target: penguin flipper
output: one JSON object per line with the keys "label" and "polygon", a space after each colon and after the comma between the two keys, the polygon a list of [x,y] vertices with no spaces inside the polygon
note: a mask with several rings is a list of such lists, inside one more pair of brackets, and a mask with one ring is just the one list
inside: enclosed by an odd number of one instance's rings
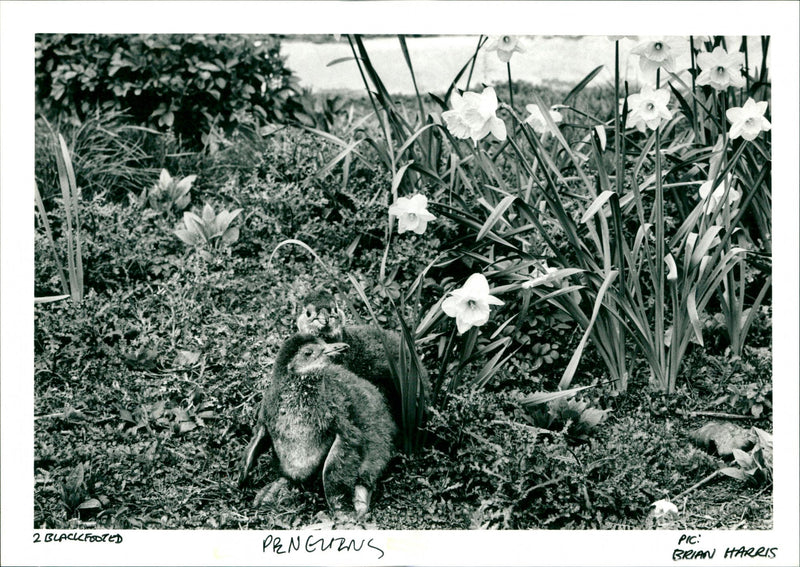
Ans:
{"label": "penguin flipper", "polygon": [[244,454],[238,478],[238,486],[241,488],[245,483],[252,467],[258,457],[265,451],[267,446],[270,441],[266,426],[261,422],[257,427],[252,438],[247,447]]}
{"label": "penguin flipper", "polygon": [[349,445],[338,432],[326,458],[323,467],[322,476],[324,492],[329,508],[334,511],[342,510],[345,495],[353,490],[358,470],[358,451]]}

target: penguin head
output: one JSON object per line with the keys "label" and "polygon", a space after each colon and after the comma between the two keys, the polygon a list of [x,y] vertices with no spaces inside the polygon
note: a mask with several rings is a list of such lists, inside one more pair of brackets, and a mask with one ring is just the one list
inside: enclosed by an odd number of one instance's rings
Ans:
{"label": "penguin head", "polygon": [[277,370],[299,375],[305,375],[324,368],[331,363],[332,358],[349,347],[344,343],[325,343],[315,336],[307,334],[296,334],[286,341],[280,351],[276,363]]}
{"label": "penguin head", "polygon": [[318,290],[308,294],[301,303],[301,311],[297,320],[297,326],[300,333],[317,336],[334,337],[340,336],[342,327],[344,323],[344,314],[337,304],[333,294],[323,290]]}

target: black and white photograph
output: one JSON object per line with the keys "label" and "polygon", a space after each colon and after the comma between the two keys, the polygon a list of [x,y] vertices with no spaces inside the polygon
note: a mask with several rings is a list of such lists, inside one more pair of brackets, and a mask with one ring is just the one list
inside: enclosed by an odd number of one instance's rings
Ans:
{"label": "black and white photograph", "polygon": [[745,2],[437,2],[127,2],[3,3],[2,126],[2,564],[262,564],[663,565],[684,561],[732,565],[794,565],[798,560],[798,171],[798,4]]}

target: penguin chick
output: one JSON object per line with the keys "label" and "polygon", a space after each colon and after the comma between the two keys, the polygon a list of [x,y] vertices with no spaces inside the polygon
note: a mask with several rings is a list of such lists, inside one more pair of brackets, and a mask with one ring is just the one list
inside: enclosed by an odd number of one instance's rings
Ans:
{"label": "penguin chick", "polygon": [[[367,325],[345,325],[345,316],[343,310],[337,304],[333,295],[323,290],[317,290],[307,295],[302,302],[304,307],[297,320],[298,329],[303,332],[317,336],[327,341],[335,341],[347,344],[349,348],[340,355],[337,362],[358,376],[376,385],[385,396],[396,424],[402,424],[402,395],[394,381],[384,345],[384,340],[392,357],[397,365],[400,357],[401,339],[398,333]],[[423,391],[431,393],[428,374],[423,370],[421,379]]]}
{"label": "penguin chick", "polygon": [[321,470],[326,500],[333,511],[341,510],[345,496],[351,496],[358,518],[367,512],[371,492],[391,457],[395,427],[385,401],[376,387],[333,362],[330,358],[348,347],[342,343],[326,344],[311,335],[298,334],[288,339],[279,351],[272,382],[264,396],[259,419],[270,436],[283,476],[292,481],[304,481]]}
{"label": "penguin chick", "polygon": [[305,296],[301,304],[301,311],[297,320],[299,333],[325,337],[335,337],[340,333],[345,321],[345,314],[336,302],[332,294],[324,290],[316,290]]}

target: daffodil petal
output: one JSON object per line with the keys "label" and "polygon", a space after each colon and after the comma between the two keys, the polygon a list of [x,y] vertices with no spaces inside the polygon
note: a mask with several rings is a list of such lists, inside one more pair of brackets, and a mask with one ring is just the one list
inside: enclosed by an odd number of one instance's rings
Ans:
{"label": "daffodil petal", "polygon": [[495,305],[503,305],[506,303],[495,296],[489,295],[486,297],[486,301],[488,304]]}
{"label": "daffodil petal", "polygon": [[505,141],[507,137],[507,133],[506,126],[503,120],[497,117],[492,117],[490,120],[490,126],[492,135],[500,141]]}
{"label": "daffodil petal", "polygon": [[447,315],[451,317],[456,317],[460,310],[460,306],[461,302],[459,298],[451,295],[444,300],[441,306],[443,312]]}

